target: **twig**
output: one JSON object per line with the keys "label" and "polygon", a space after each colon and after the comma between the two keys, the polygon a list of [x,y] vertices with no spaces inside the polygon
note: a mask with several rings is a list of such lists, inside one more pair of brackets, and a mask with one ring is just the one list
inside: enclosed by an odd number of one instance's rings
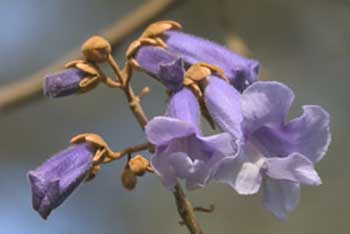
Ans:
{"label": "twig", "polygon": [[137,152],[149,149],[151,147],[149,143],[145,143],[141,144],[132,146],[126,148],[121,151],[117,152],[115,152],[111,155],[108,156],[110,157],[105,158],[102,163],[108,163],[114,160],[116,160],[122,158],[123,156],[131,154]]}
{"label": "twig", "polygon": [[178,211],[182,219],[184,224],[186,225],[189,230],[191,234],[203,234],[203,232],[194,214],[194,210],[190,202],[186,196],[184,192],[179,183],[177,183],[175,187],[175,191],[173,192],[175,199]]}
{"label": "twig", "polygon": [[[80,48],[77,48],[62,58],[45,68],[39,71],[27,78],[0,88],[0,111],[6,108],[12,107],[19,104],[22,104],[35,98],[42,96],[42,78],[47,74],[62,69],[64,64],[68,61],[75,59],[80,56]],[[149,0],[141,6],[125,17],[121,19],[119,19],[109,27],[101,32],[100,34],[114,45],[118,44],[131,34],[164,11],[170,8],[173,4],[177,2],[176,0]]]}

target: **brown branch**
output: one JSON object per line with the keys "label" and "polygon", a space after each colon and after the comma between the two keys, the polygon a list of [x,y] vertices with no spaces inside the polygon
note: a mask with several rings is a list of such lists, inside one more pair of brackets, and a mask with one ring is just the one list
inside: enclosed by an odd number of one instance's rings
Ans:
{"label": "brown branch", "polygon": [[131,146],[126,148],[121,151],[117,152],[113,152],[113,153],[108,155],[108,157],[104,159],[102,163],[108,163],[114,160],[117,160],[123,157],[123,156],[149,149],[152,146],[148,143],[144,143],[142,144]]}
{"label": "brown branch", "polygon": [[[42,96],[42,80],[45,75],[61,69],[65,63],[80,56],[80,48],[77,48],[52,64],[27,78],[0,88],[0,111],[6,108],[12,107],[29,101]],[[121,19],[119,19],[109,27],[101,32],[100,35],[107,39],[113,45],[119,44],[138,29],[143,26],[149,21],[156,17],[161,13],[168,9],[178,1],[175,0],[152,0],[148,1],[128,15]]]}
{"label": "brown branch", "polygon": [[175,186],[175,191],[173,192],[175,199],[178,211],[182,219],[184,224],[186,225],[189,230],[191,234],[203,234],[203,232],[195,216],[194,211],[190,202],[186,196],[184,192],[179,183],[178,182]]}

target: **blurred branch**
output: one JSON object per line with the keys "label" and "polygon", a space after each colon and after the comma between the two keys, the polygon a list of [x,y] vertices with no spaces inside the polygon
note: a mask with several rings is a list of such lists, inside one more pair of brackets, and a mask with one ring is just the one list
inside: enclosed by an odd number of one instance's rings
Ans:
{"label": "blurred branch", "polygon": [[[49,73],[62,69],[65,63],[80,56],[80,48],[76,48],[65,56],[47,67],[33,74],[29,77],[0,88],[0,111],[12,107],[22,104],[37,98],[42,97],[42,81],[44,76]],[[175,2],[180,2],[175,0],[152,0],[148,1],[128,15],[121,19],[119,19],[109,27],[99,33],[99,34],[105,38],[114,46],[120,43],[130,35],[148,22],[174,5]]]}

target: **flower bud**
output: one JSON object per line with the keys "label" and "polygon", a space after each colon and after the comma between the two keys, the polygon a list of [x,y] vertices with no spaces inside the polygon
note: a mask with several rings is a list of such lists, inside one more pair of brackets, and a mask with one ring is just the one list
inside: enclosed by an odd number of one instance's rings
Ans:
{"label": "flower bud", "polygon": [[44,84],[43,88],[44,92],[44,95],[51,97],[59,97],[68,96],[77,93],[81,91],[80,83],[84,78],[88,76],[88,74],[76,68],[65,69],[64,71],[52,74],[49,75],[44,78]]}
{"label": "flower bud", "polygon": [[66,149],[56,154],[50,159],[35,170],[29,172],[28,176],[32,191],[32,203],[33,207],[40,215],[43,219],[47,219],[52,210],[58,207],[77,187],[83,180],[92,166],[92,159],[97,148],[88,143],[80,143],[82,144],[73,145]]}
{"label": "flower bud", "polygon": [[83,44],[81,49],[84,56],[88,61],[95,62],[103,62],[107,61],[108,57],[111,52],[111,46],[109,42],[103,38],[99,36],[94,36],[90,38]]}
{"label": "flower bud", "polygon": [[129,190],[133,190],[135,187],[137,183],[137,178],[136,174],[133,171],[132,172],[128,166],[127,167],[126,166],[122,172],[121,179],[121,180],[123,187]]}
{"label": "flower bud", "polygon": [[148,160],[141,155],[137,155],[131,159],[130,160],[128,163],[129,167],[132,172],[138,176],[140,176],[144,175],[147,170],[147,168],[149,165],[149,164]]}

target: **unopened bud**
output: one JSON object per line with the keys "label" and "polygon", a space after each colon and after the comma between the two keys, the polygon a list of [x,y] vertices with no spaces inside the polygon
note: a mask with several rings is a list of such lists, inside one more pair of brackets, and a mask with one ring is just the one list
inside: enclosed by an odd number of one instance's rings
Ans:
{"label": "unopened bud", "polygon": [[137,183],[137,177],[135,173],[131,171],[129,167],[125,167],[123,171],[121,176],[121,180],[123,187],[129,190],[133,190],[135,187]]}
{"label": "unopened bud", "polygon": [[102,37],[98,36],[94,36],[90,38],[83,44],[81,49],[83,54],[88,61],[95,62],[103,62],[107,61],[108,57],[111,52],[111,46],[109,42]]}
{"label": "unopened bud", "polygon": [[142,176],[147,171],[147,167],[149,167],[149,163],[148,160],[141,155],[136,155],[135,157],[131,158],[129,162],[128,163],[129,167],[132,172],[138,176]]}

